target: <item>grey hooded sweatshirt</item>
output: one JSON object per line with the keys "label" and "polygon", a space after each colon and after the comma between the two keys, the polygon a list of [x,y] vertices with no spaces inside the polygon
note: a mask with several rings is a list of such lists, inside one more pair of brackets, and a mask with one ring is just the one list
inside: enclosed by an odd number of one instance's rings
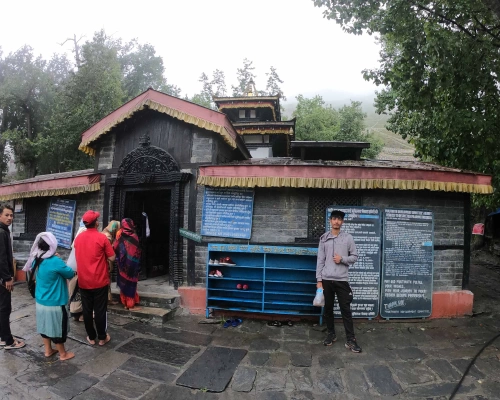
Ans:
{"label": "grey hooded sweatshirt", "polygon": [[[318,282],[325,280],[348,281],[348,268],[356,262],[358,257],[356,246],[351,234],[342,231],[335,237],[331,232],[327,232],[320,237],[317,260],[316,277]],[[341,263],[336,264],[333,259],[335,252],[342,257]]]}

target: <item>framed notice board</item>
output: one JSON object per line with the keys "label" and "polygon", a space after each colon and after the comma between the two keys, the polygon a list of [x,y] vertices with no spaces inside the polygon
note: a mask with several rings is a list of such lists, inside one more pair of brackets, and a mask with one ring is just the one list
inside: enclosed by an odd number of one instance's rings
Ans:
{"label": "framed notice board", "polygon": [[58,246],[69,249],[71,248],[73,228],[75,218],[76,200],[51,199],[47,217],[46,230],[54,234],[58,241]]}
{"label": "framed notice board", "polygon": [[[329,219],[332,210],[339,210],[345,212],[344,222],[340,230],[352,234],[358,253],[358,260],[353,266],[349,267],[349,282],[353,291],[354,297],[351,307],[353,317],[362,318],[373,318],[378,315],[379,307],[380,269],[381,235],[381,218],[379,209],[367,207],[339,206],[331,206],[326,208],[326,227],[328,231],[331,230]],[[336,301],[334,308],[335,316],[340,316],[340,310]]]}
{"label": "framed notice board", "polygon": [[383,318],[422,318],[430,316],[432,311],[434,221],[432,212],[427,210],[407,209],[386,209],[384,215],[383,258],[381,293],[381,304],[380,313]]}
{"label": "framed notice board", "polygon": [[250,239],[251,235],[253,209],[254,193],[253,189],[221,188],[205,187],[202,214],[202,222],[201,235],[233,238]]}

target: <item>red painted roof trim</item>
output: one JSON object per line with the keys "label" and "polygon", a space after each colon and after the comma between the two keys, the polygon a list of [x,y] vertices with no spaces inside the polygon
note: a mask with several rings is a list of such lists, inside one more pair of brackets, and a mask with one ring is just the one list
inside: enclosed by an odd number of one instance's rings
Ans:
{"label": "red painted roof trim", "polygon": [[12,195],[17,193],[47,190],[67,189],[77,187],[90,185],[91,184],[100,182],[100,174],[93,174],[88,175],[51,179],[33,182],[30,178],[28,182],[20,181],[3,186],[0,186],[0,196]]}
{"label": "red painted roof trim", "polygon": [[412,169],[393,168],[325,166],[309,165],[298,165],[294,166],[280,165],[228,165],[226,166],[203,166],[199,168],[199,176],[205,176],[228,177],[269,177],[312,178],[335,179],[383,179],[406,180],[415,180],[463,183],[481,185],[491,185],[492,176],[486,175],[462,172],[446,171],[435,171]]}

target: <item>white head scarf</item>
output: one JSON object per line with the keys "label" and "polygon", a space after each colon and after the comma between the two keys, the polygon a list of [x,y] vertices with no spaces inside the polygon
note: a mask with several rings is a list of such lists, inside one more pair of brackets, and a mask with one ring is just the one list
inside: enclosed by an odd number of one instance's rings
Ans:
{"label": "white head scarf", "polygon": [[[22,271],[29,271],[32,267],[33,262],[37,257],[41,257],[42,259],[46,259],[52,256],[56,252],[58,243],[56,237],[50,232],[40,232],[37,236],[32,246],[29,257]],[[49,245],[49,250],[45,252],[38,248],[38,244],[41,238]]]}

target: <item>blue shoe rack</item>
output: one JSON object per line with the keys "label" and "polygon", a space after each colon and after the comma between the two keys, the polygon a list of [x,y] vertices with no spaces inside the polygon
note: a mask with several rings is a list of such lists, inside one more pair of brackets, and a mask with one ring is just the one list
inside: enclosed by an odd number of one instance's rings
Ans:
{"label": "blue shoe rack", "polygon": [[[309,316],[321,316],[321,308],[312,305],[316,290],[316,270],[317,248],[247,245],[209,244],[207,260],[207,304],[206,313],[207,319],[211,310],[221,310],[282,315]],[[218,260],[229,256],[236,265],[230,266],[210,263],[210,260]],[[224,277],[210,277],[209,272],[219,270]],[[237,289],[237,284],[248,285],[248,290]]]}

